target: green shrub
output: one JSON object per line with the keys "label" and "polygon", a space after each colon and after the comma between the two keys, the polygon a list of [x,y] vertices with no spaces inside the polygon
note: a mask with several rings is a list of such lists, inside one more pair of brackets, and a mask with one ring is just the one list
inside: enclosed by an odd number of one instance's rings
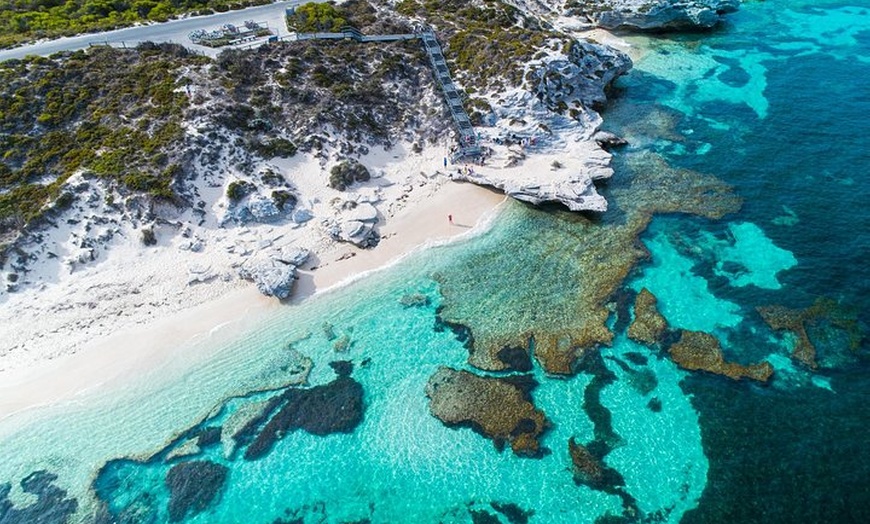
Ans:
{"label": "green shrub", "polygon": [[233,203],[237,202],[246,196],[256,191],[256,186],[249,182],[241,180],[237,180],[230,183],[227,188],[226,193],[227,198]]}
{"label": "green shrub", "polygon": [[287,20],[288,28],[298,32],[338,32],[344,26],[348,25],[348,22],[334,5],[327,3],[314,3],[312,2],[296,7],[294,14],[290,15]]}
{"label": "green shrub", "polygon": [[293,209],[298,201],[297,197],[292,193],[286,190],[274,190],[271,194],[273,201],[278,208],[283,211]]}
{"label": "green shrub", "polygon": [[344,191],[349,186],[357,182],[361,182],[370,180],[370,174],[367,168],[355,160],[349,159],[343,161],[331,168],[329,180],[329,186],[340,191]]}
{"label": "green shrub", "polygon": [[254,150],[261,156],[266,159],[278,157],[281,158],[288,158],[294,156],[297,151],[296,145],[292,141],[279,137],[263,142],[256,141],[253,145]]}

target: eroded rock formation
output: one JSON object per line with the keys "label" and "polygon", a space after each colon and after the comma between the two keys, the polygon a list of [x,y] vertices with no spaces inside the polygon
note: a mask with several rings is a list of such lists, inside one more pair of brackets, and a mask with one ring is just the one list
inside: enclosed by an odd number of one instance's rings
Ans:
{"label": "eroded rock formation", "polygon": [[539,438],[548,425],[544,413],[536,408],[531,401],[529,393],[536,384],[532,379],[519,383],[510,379],[477,376],[471,373],[442,366],[429,380],[425,391],[430,400],[430,413],[449,427],[469,427],[487,438],[492,439],[499,450],[508,442],[516,455],[534,457],[542,454]]}
{"label": "eroded rock formation", "polygon": [[718,339],[707,333],[683,330],[679,340],[669,348],[669,354],[673,361],[683,368],[692,371],[701,370],[725,376],[735,380],[746,378],[765,383],[769,381],[773,374],[773,367],[766,361],[757,364],[745,365],[725,361]]}
{"label": "eroded rock formation", "polygon": [[665,319],[659,312],[657,308],[657,298],[645,288],[640,291],[636,297],[634,305],[634,319],[629,326],[627,334],[630,339],[650,345],[656,344],[664,332],[667,328],[667,323]]}

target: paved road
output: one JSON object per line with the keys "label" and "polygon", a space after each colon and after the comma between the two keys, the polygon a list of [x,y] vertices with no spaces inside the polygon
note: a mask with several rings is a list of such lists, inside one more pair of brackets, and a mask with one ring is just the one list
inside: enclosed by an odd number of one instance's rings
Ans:
{"label": "paved road", "polygon": [[195,29],[216,29],[227,23],[240,25],[247,20],[267,23],[268,27],[282,36],[287,34],[285,15],[285,9],[290,6],[302,4],[312,0],[291,0],[241,10],[183,19],[98,33],[62,38],[0,51],[0,61],[32,55],[46,56],[62,51],[76,50],[87,48],[91,43],[106,44],[118,47],[125,46],[135,46],[143,41],[164,42],[174,42],[211,56],[215,55],[221,50],[192,44],[187,35]]}

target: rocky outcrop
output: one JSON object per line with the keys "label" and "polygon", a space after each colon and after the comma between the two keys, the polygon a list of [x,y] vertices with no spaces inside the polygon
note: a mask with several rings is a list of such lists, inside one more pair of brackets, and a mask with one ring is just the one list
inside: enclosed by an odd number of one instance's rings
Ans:
{"label": "rocky outcrop", "polygon": [[592,181],[596,179],[608,178],[611,174],[606,166],[609,162],[609,156],[604,163],[605,170],[598,176],[590,176],[590,173],[576,173],[572,175],[552,176],[546,172],[517,177],[515,173],[505,176],[497,171],[469,169],[452,172],[448,175],[454,180],[464,181],[495,188],[516,199],[538,205],[550,202],[561,203],[573,211],[586,211],[603,212],[607,210],[607,200],[597,192]]}
{"label": "rocky outcrop", "polygon": [[671,359],[681,367],[688,370],[701,370],[725,376],[735,380],[746,378],[765,383],[769,381],[773,374],[773,368],[770,363],[766,362],[750,365],[743,365],[725,361],[718,339],[708,333],[688,331],[684,330],[678,342],[671,346],[669,352]]}
{"label": "rocky outcrop", "polygon": [[369,248],[374,247],[380,242],[380,235],[375,229],[378,219],[377,209],[370,203],[364,202],[356,204],[353,208],[342,213],[329,229],[329,233],[332,238],[339,241],[351,243],[362,248]]}
{"label": "rocky outcrop", "polygon": [[428,381],[425,392],[430,400],[430,413],[449,427],[469,427],[485,437],[493,440],[499,450],[508,442],[514,453],[520,456],[539,456],[542,451],[538,439],[548,425],[544,413],[536,408],[530,399],[529,393],[536,384],[533,380],[518,381],[514,379],[483,377],[464,371],[441,367]]}
{"label": "rocky outcrop", "polygon": [[645,288],[640,291],[635,300],[634,309],[634,319],[629,326],[627,335],[630,339],[650,345],[656,344],[660,339],[662,335],[667,328],[667,323],[665,319],[659,312],[657,308],[657,298]]}
{"label": "rocky outcrop", "polygon": [[285,299],[291,295],[293,284],[296,279],[297,267],[305,263],[310,254],[309,250],[297,247],[286,246],[271,252],[246,260],[239,269],[240,277],[254,282],[262,293],[267,296],[274,296],[280,299]]}
{"label": "rocky outcrop", "polygon": [[599,130],[593,136],[593,138],[597,144],[605,150],[610,151],[617,148],[628,145],[628,141],[613,133]]}
{"label": "rocky outcrop", "polygon": [[207,461],[193,461],[177,464],[170,469],[166,476],[165,483],[170,492],[168,507],[170,522],[179,522],[190,516],[196,515],[208,507],[214,500],[223,488],[228,472],[228,467]]}
{"label": "rocky outcrop", "polygon": [[547,61],[532,72],[533,93],[550,108],[561,112],[564,107],[575,108],[579,106],[587,108],[601,107],[607,100],[606,90],[615,79],[629,71],[633,65],[631,59],[624,53],[608,46],[575,40],[571,42],[570,47],[564,57]]}
{"label": "rocky outcrop", "polygon": [[567,3],[570,13],[587,18],[596,25],[608,29],[629,29],[645,31],[663,31],[701,29],[711,28],[722,21],[723,15],[734,12],[739,8],[740,0],[581,0]]}

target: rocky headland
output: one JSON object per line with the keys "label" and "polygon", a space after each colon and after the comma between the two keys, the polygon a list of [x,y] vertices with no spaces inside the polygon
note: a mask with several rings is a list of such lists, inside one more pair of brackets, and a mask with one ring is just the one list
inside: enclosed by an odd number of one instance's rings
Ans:
{"label": "rocky headland", "polygon": [[722,22],[724,15],[734,12],[739,8],[740,0],[569,0],[565,5],[567,12],[575,16],[587,18],[594,25],[608,29],[636,30],[656,32],[704,29],[712,28]]}

